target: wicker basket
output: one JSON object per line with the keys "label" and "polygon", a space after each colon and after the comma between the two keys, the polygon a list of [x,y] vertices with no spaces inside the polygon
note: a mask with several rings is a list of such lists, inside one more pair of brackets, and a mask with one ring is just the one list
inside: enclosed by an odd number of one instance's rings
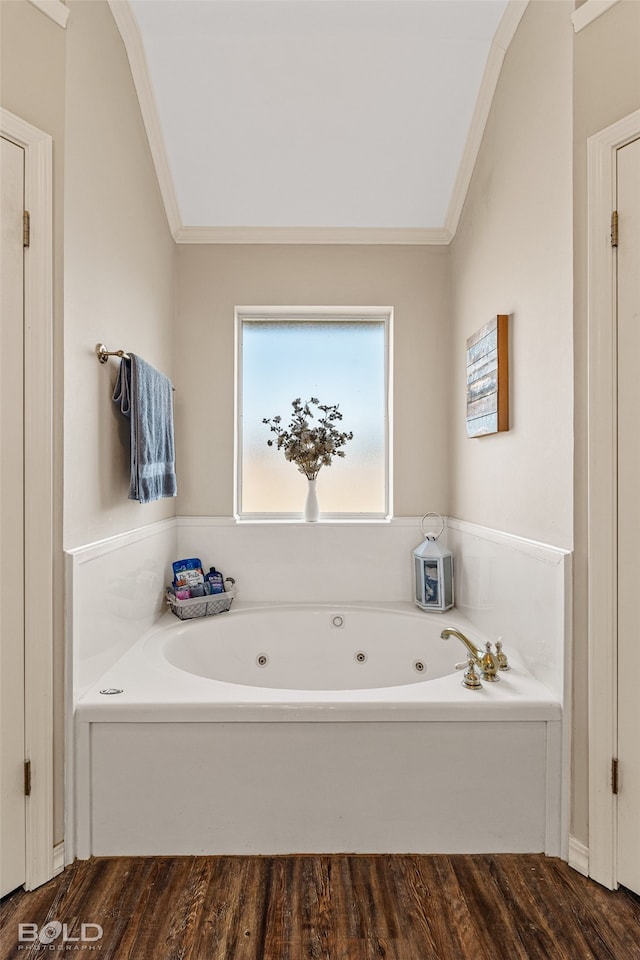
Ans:
{"label": "wicker basket", "polygon": [[173,612],[179,619],[184,620],[209,616],[228,611],[234,598],[234,591],[182,600],[176,599],[173,589],[167,588],[167,602]]}

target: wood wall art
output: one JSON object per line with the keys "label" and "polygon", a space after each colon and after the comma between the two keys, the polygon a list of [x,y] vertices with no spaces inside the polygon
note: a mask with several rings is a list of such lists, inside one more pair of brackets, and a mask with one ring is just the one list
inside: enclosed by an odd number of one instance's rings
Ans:
{"label": "wood wall art", "polygon": [[467,341],[467,399],[466,416],[468,437],[478,437],[509,430],[508,315],[498,315],[473,334]]}

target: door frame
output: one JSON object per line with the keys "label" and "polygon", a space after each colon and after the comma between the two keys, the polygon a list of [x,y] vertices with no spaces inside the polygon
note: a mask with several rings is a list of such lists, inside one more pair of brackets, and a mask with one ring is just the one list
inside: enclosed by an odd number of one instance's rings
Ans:
{"label": "door frame", "polygon": [[617,364],[616,256],[610,241],[611,215],[616,208],[616,151],[640,135],[640,114],[638,110],[587,139],[588,187],[588,599],[589,727],[589,876],[611,889],[617,888],[617,803],[611,787],[612,761],[617,755]]}
{"label": "door frame", "polygon": [[32,767],[31,795],[26,798],[26,889],[31,890],[54,876],[53,789],[53,418],[53,232],[52,137],[6,110],[0,108],[0,133],[25,150],[25,207],[31,214],[31,244],[24,250],[24,507],[25,569],[38,574],[25,579],[25,754]]}

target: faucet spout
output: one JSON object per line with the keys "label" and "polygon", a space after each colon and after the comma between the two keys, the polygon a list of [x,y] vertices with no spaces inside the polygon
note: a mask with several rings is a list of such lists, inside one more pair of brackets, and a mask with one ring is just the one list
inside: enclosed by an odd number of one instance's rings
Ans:
{"label": "faucet spout", "polygon": [[440,635],[442,639],[447,640],[450,636],[454,636],[462,642],[475,662],[480,662],[483,653],[460,631],[455,628],[444,628]]}

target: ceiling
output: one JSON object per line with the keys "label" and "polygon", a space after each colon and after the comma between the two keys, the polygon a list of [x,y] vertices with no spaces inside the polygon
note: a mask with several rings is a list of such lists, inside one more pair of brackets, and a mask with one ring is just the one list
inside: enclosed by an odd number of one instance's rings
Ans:
{"label": "ceiling", "polygon": [[129,0],[142,42],[160,133],[180,224],[189,228],[334,228],[444,230],[464,158],[487,61],[508,0]]}

